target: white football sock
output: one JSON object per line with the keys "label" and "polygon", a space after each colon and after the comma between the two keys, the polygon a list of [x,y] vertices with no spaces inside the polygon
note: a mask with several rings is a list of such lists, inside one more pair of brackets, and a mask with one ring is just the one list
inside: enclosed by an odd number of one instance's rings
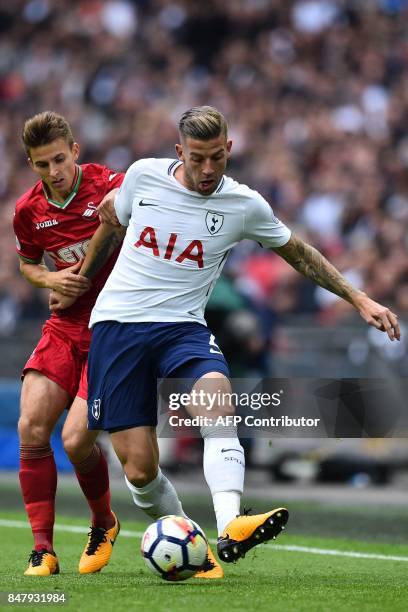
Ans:
{"label": "white football sock", "polygon": [[157,476],[155,479],[143,487],[136,487],[129,481],[125,474],[125,481],[132,495],[135,504],[150,517],[155,520],[163,516],[172,514],[173,515],[182,516],[186,517],[176,491],[172,484],[164,475],[159,468]]}
{"label": "white football sock", "polygon": [[227,492],[218,492],[212,494],[213,502],[217,525],[218,536],[220,536],[229,522],[239,515],[240,511],[240,507],[241,493],[234,491],[229,491]]}
{"label": "white football sock", "polygon": [[210,489],[213,499],[213,503],[216,516],[218,533],[220,536],[226,525],[240,513],[240,498],[243,492],[245,468],[245,455],[236,433],[236,428],[217,428],[210,426],[201,428],[201,433],[204,439],[204,453],[203,462],[205,479]]}

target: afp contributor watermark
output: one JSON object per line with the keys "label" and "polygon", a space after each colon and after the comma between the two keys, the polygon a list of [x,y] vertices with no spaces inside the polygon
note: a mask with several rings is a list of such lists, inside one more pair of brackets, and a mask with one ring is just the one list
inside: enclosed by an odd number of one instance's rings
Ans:
{"label": "afp contributor watermark", "polygon": [[171,438],[182,434],[187,428],[190,436],[200,437],[200,426],[215,425],[220,429],[225,425],[225,432],[237,428],[239,436],[251,438],[278,436],[336,438],[408,438],[408,412],[406,408],[406,398],[408,394],[408,378],[394,379],[378,379],[262,378],[251,379],[233,378],[226,384],[224,379],[209,376],[199,379],[162,379],[158,381],[158,435]]}
{"label": "afp contributor watermark", "polygon": [[294,418],[284,415],[277,417],[270,417],[258,418],[253,415],[239,416],[241,415],[231,415],[219,416],[215,418],[205,416],[185,417],[180,417],[177,415],[171,415],[169,418],[169,424],[173,427],[202,427],[206,426],[225,427],[233,426],[236,427],[243,425],[250,428],[277,428],[286,427],[290,428],[297,427],[317,427],[320,422],[321,418],[312,418],[302,417]]}

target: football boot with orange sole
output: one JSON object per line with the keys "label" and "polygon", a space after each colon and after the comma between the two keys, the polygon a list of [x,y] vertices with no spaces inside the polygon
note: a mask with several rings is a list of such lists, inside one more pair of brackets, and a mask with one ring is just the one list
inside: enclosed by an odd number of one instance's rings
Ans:
{"label": "football boot with orange sole", "polygon": [[88,536],[88,541],[79,562],[79,574],[86,574],[98,572],[109,563],[113,547],[120,530],[120,524],[115,514],[112,513],[115,519],[115,525],[109,529],[105,529],[101,527],[91,527]]}
{"label": "football boot with orange sole", "polygon": [[212,579],[217,579],[224,578],[224,572],[221,566],[216,559],[210,547],[208,547],[207,558],[201,570],[197,572],[194,576],[195,578]]}
{"label": "football boot with orange sole", "polygon": [[288,510],[284,508],[278,508],[263,514],[252,515],[246,514],[238,516],[229,523],[225,528],[217,543],[217,550],[219,558],[226,563],[234,562],[243,557],[251,549],[257,545],[276,538],[285,528],[289,515]]}
{"label": "football boot with orange sole", "polygon": [[29,565],[27,569],[23,574],[27,576],[49,576],[55,574],[59,574],[59,566],[58,559],[55,552],[51,552],[45,549],[39,551],[33,550],[29,558]]}

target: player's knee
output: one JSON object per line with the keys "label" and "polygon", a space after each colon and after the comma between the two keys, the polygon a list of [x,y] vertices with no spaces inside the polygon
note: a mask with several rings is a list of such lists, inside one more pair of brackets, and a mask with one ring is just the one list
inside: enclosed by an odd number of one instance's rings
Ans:
{"label": "player's knee", "polygon": [[147,485],[155,479],[157,475],[158,466],[152,464],[144,466],[138,466],[127,463],[124,466],[124,470],[127,478],[131,484],[138,488],[143,487]]}
{"label": "player's knee", "polygon": [[89,455],[92,450],[93,444],[87,445],[82,432],[75,430],[67,430],[64,428],[62,432],[62,440],[65,452],[71,461],[81,461],[85,459]]}
{"label": "player's knee", "polygon": [[202,376],[196,383],[193,388],[193,393],[196,393],[195,397],[194,412],[206,417],[210,417],[214,420],[220,417],[225,418],[225,417],[232,418],[235,414],[234,394],[232,392],[231,384],[228,378],[219,372],[211,372]]}
{"label": "player's knee", "polygon": [[30,415],[21,415],[18,422],[18,431],[20,442],[21,444],[44,445],[49,443],[52,429],[47,422],[41,421],[38,417]]}

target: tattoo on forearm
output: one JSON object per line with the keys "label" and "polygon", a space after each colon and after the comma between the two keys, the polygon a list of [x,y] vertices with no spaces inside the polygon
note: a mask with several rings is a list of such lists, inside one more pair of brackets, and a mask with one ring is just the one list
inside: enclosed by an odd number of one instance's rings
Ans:
{"label": "tattoo on forearm", "polygon": [[87,278],[92,278],[100,269],[108,259],[115,249],[122,243],[123,235],[117,233],[113,233],[105,237],[101,242],[94,250],[91,257],[91,260],[87,268],[83,273]]}
{"label": "tattoo on forearm", "polygon": [[356,294],[356,290],[344,277],[319,251],[292,234],[292,236],[288,243],[282,247],[273,249],[299,272],[319,285],[346,300],[351,301],[353,296]]}

